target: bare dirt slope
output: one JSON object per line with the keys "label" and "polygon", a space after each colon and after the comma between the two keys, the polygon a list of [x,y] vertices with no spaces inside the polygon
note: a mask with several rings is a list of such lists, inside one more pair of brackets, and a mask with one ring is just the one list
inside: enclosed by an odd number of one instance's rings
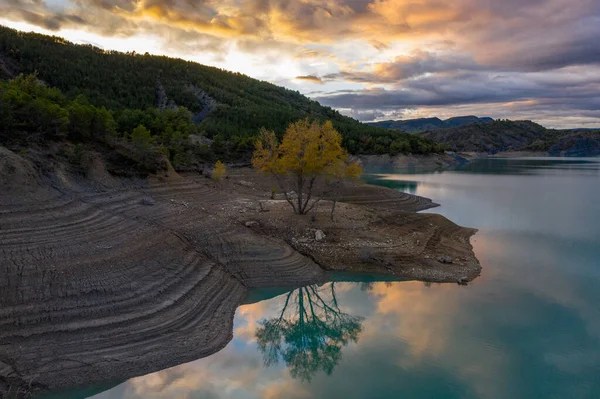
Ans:
{"label": "bare dirt slope", "polygon": [[[107,179],[96,159],[90,177],[99,176],[97,181],[75,176],[60,165],[51,165],[42,173],[26,159],[0,147],[0,337],[0,391],[17,397],[33,390],[53,390],[126,379],[210,355],[224,347],[231,338],[233,314],[251,287],[296,286],[325,281],[325,269],[393,274],[399,278],[445,281],[476,277],[481,270],[468,241],[474,230],[459,227],[441,216],[412,213],[417,209],[434,205],[429,201],[383,189],[364,187],[345,193],[348,200],[362,205],[342,204],[334,222],[330,222],[326,202],[320,207],[314,222],[310,217],[292,216],[284,201],[270,201],[264,178],[245,170],[218,185],[202,176],[160,176],[144,181]],[[450,258],[451,264],[441,263],[437,257]],[[325,236],[317,241],[316,230],[322,230]]]}

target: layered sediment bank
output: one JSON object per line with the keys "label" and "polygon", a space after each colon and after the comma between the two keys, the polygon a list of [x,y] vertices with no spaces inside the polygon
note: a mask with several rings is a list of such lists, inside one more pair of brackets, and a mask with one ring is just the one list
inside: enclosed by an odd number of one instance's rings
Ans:
{"label": "layered sediment bank", "polygon": [[481,270],[468,240],[475,230],[463,228],[438,215],[414,213],[435,205],[429,200],[378,187],[357,185],[343,190],[333,222],[329,218],[328,202],[322,202],[313,218],[292,215],[286,201],[270,199],[269,181],[249,170],[233,170],[230,178],[219,185],[199,174],[181,177],[173,173],[142,181],[109,179],[97,164],[93,177],[74,177],[59,166],[43,172],[21,157],[2,148],[0,159],[0,392],[16,396],[33,391],[56,390],[123,380],[207,356],[223,348],[231,340],[234,311],[252,287],[297,286],[326,281],[325,269],[390,274],[398,278],[445,282],[475,278]]}

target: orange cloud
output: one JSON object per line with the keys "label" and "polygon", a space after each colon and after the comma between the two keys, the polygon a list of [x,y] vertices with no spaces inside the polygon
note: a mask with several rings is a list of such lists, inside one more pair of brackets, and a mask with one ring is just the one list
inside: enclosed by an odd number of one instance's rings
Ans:
{"label": "orange cloud", "polygon": [[313,83],[317,83],[321,84],[323,83],[322,79],[314,75],[307,75],[303,76],[298,76],[294,79],[301,80]]}
{"label": "orange cloud", "polygon": [[290,398],[292,397],[296,399],[313,398],[313,394],[304,387],[296,382],[296,381],[288,378],[284,380],[274,382],[268,385],[262,390],[261,395],[262,399],[271,399]]}
{"label": "orange cloud", "polygon": [[[395,334],[408,344],[413,356],[418,357],[426,353],[430,355],[441,353],[445,349],[448,333],[453,324],[452,315],[460,305],[456,295],[448,295],[449,290],[460,289],[454,285],[440,285],[430,289],[423,289],[423,283],[413,282],[397,283],[389,287],[382,283],[375,284],[372,293],[378,296],[377,305],[377,312],[383,319],[392,317],[395,322]],[[367,330],[364,335],[369,335]]]}
{"label": "orange cloud", "polygon": [[238,310],[238,318],[245,321],[243,325],[235,329],[234,335],[247,341],[248,342],[253,342],[256,340],[255,335],[255,331],[258,325],[258,321],[264,318],[268,311],[269,310],[267,301],[264,301],[241,306]]}

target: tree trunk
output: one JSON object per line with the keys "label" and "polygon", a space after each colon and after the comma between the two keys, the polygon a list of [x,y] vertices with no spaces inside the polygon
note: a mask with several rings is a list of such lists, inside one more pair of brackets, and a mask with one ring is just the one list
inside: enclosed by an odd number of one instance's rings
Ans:
{"label": "tree trunk", "polygon": [[298,212],[294,203],[291,198],[290,199],[287,192],[287,188],[283,183],[279,175],[275,173],[273,173],[277,181],[280,188],[284,195],[284,197],[293,209],[294,213],[298,213]]}
{"label": "tree trunk", "polygon": [[333,223],[334,220],[334,213],[336,206],[337,201],[337,197],[335,198],[334,198],[331,210],[330,218]]}
{"label": "tree trunk", "polygon": [[301,175],[298,176],[297,185],[297,200],[298,208],[297,213],[301,215],[305,214],[304,213],[303,204],[303,183],[304,183],[303,179]]}
{"label": "tree trunk", "polygon": [[307,209],[308,206],[311,198],[313,186],[315,181],[316,177],[312,177],[310,180],[307,190],[308,190],[306,194],[306,199],[303,206],[302,214],[305,214],[312,209],[312,205],[311,207]]}
{"label": "tree trunk", "polygon": [[333,191],[334,195],[334,197],[331,212],[330,216],[332,223],[334,220],[334,213],[338,199],[342,186],[342,182],[341,181],[337,183],[337,187],[335,187]]}

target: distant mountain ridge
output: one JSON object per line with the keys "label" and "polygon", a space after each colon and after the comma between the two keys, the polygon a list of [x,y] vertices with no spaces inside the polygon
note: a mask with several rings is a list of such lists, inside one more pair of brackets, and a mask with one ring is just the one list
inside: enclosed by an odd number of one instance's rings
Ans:
{"label": "distant mountain ridge", "polygon": [[490,123],[494,121],[494,119],[489,117],[479,117],[471,115],[467,116],[460,116],[451,118],[444,120],[436,117],[430,118],[422,118],[402,120],[391,120],[376,122],[370,122],[369,125],[394,130],[399,130],[410,133],[417,133],[432,130],[464,126],[479,123]]}

